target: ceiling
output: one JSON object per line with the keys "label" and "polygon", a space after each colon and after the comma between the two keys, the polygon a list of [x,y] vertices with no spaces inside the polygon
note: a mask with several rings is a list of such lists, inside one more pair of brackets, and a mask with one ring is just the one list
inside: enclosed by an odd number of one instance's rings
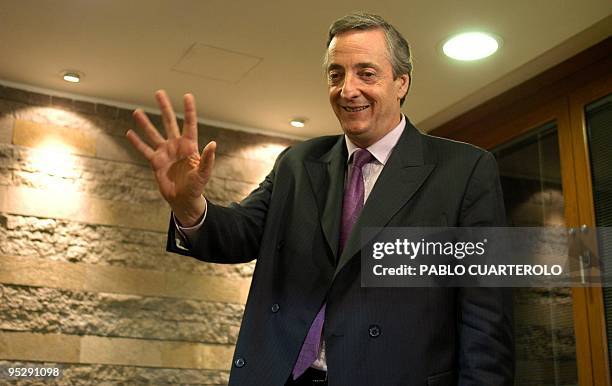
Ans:
{"label": "ceiling", "polygon": [[[608,0],[498,0],[378,1],[348,0],[325,1],[259,1],[195,0],[163,1],[139,0],[122,1],[114,0],[0,0],[0,83],[95,101],[104,101],[127,107],[141,106],[156,112],[153,95],[156,89],[165,88],[178,108],[183,93],[192,92],[196,96],[199,115],[203,122],[238,129],[302,138],[339,132],[339,126],[328,103],[321,62],[325,46],[327,27],[335,19],[355,9],[380,14],[397,27],[412,45],[415,68],[410,92],[402,110],[421,128],[427,130],[440,124],[612,35],[612,2]],[[470,63],[455,62],[440,53],[440,42],[449,35],[469,29],[482,29],[502,37],[503,45],[499,53],[487,59]],[[60,79],[60,72],[74,68],[86,74],[81,84],[69,84]],[[307,127],[298,130],[288,124],[293,117],[306,117]]]}

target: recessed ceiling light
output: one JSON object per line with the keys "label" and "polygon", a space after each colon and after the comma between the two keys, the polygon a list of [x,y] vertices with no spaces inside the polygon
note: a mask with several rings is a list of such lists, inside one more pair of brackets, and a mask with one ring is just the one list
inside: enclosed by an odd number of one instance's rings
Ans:
{"label": "recessed ceiling light", "polygon": [[466,32],[450,37],[443,45],[442,49],[445,55],[454,59],[464,61],[471,61],[481,59],[490,56],[498,50],[500,43],[500,39],[493,36],[493,35],[481,32]]}
{"label": "recessed ceiling light", "polygon": [[62,75],[63,80],[64,80],[71,83],[79,83],[82,75],[79,73],[75,71],[64,71]]}
{"label": "recessed ceiling light", "polygon": [[299,118],[297,118],[290,121],[291,126],[298,128],[303,128],[305,125],[305,119]]}

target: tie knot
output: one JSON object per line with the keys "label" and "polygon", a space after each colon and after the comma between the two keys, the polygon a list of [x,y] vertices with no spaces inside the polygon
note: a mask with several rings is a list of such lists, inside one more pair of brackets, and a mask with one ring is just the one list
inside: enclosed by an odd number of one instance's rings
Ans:
{"label": "tie knot", "polygon": [[364,149],[357,149],[353,154],[353,166],[358,168],[362,168],[365,164],[369,163],[373,160],[373,156],[368,150]]}

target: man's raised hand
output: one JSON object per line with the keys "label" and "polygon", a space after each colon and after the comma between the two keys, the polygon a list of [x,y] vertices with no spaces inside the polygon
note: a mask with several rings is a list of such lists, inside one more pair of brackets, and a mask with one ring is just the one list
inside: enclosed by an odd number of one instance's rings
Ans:
{"label": "man's raised hand", "polygon": [[144,131],[150,145],[144,141],[132,130],[128,130],[126,136],[133,146],[148,160],[155,175],[161,194],[170,205],[178,221],[184,226],[195,225],[204,213],[206,203],[203,196],[204,189],[212,173],[215,156],[216,143],[212,141],[207,144],[200,155],[198,151],[197,117],[194,97],[190,94],[184,94],[184,122],[182,134],[179,130],[174,111],[167,95],[162,89],[154,93],[162,114],[162,120],[166,135],[165,139],[141,109],[134,110],[133,116],[138,126]]}

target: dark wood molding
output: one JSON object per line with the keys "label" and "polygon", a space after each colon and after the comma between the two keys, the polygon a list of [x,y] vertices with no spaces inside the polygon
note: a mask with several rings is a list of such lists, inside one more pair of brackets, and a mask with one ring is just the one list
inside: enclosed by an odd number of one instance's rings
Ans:
{"label": "dark wood molding", "polygon": [[490,137],[495,135],[496,129],[505,125],[510,119],[514,119],[518,114],[526,114],[536,106],[541,106],[555,99],[564,97],[574,90],[609,73],[612,66],[612,36],[521,84],[489,100],[461,115],[439,126],[429,133],[433,135],[474,143],[480,146],[486,147],[495,141],[491,138],[484,143],[478,139],[485,133]]}

